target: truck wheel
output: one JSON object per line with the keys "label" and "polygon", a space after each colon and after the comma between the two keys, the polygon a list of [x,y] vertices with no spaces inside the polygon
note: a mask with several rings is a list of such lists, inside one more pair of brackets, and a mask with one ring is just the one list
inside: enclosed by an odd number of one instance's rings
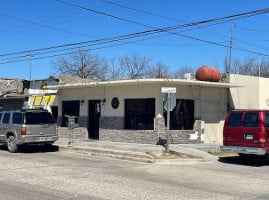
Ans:
{"label": "truck wheel", "polygon": [[7,141],[7,145],[8,151],[12,153],[16,153],[18,150],[18,146],[17,146],[15,137],[13,135],[9,135],[11,136],[8,136]]}

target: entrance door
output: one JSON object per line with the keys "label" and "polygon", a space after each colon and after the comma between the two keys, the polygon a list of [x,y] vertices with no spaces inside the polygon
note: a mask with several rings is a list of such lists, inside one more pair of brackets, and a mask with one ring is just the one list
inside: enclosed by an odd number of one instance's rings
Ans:
{"label": "entrance door", "polygon": [[88,137],[91,139],[99,139],[99,122],[101,110],[101,101],[99,100],[89,100],[89,107],[88,114],[89,118],[88,127],[88,133],[89,133]]}

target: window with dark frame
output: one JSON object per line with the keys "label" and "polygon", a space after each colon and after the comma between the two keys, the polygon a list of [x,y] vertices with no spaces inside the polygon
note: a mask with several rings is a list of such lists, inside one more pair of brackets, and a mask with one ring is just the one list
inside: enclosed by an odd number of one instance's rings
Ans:
{"label": "window with dark frame", "polygon": [[154,128],[155,107],[155,98],[148,98],[144,99],[125,99],[125,129],[140,130],[153,130]]}
{"label": "window with dark frame", "polygon": [[[170,129],[173,130],[191,130],[193,129],[194,119],[194,100],[186,99],[176,99],[176,107],[170,113]],[[167,112],[168,111],[164,110],[165,125],[167,126]]]}

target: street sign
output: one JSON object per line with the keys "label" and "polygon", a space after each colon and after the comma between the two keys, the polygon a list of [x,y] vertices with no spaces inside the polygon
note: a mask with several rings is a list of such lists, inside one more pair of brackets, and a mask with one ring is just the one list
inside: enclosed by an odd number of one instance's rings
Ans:
{"label": "street sign", "polygon": [[176,88],[174,87],[162,87],[161,90],[162,93],[176,93]]}
{"label": "street sign", "polygon": [[163,106],[166,111],[171,111],[175,108],[176,104],[176,98],[174,94],[166,93],[164,96],[163,102]]}
{"label": "street sign", "polygon": [[163,100],[163,106],[164,108],[167,112],[167,136],[166,149],[166,153],[170,152],[169,151],[169,144],[170,120],[170,111],[171,111],[175,108],[176,104],[176,98],[174,94],[175,92],[176,94],[176,88],[174,87],[162,87],[161,90],[162,93],[165,93]]}

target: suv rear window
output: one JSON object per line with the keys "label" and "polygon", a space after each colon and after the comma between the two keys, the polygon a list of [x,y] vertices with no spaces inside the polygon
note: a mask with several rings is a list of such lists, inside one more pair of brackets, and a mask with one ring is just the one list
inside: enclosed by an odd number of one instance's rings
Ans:
{"label": "suv rear window", "polygon": [[234,113],[231,113],[231,114],[228,121],[228,126],[232,126],[233,127],[237,126],[241,126],[241,124],[242,114],[244,113],[238,112]]}
{"label": "suv rear window", "polygon": [[25,124],[47,124],[56,123],[56,122],[52,115],[48,112],[26,112],[25,115]]}

